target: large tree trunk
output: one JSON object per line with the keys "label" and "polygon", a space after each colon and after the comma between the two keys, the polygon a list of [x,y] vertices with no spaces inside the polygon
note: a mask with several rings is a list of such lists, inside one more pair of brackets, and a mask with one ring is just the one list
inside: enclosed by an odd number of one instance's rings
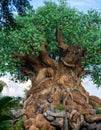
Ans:
{"label": "large tree trunk", "polygon": [[57,61],[49,57],[49,56],[45,48],[45,44],[42,45],[42,49],[39,56],[27,55],[21,55],[17,53],[12,56],[15,58],[19,57],[23,62],[25,64],[21,66],[21,69],[24,74],[28,74],[32,82],[32,86],[27,95],[26,99],[24,103],[25,115],[27,116],[23,116],[24,121],[25,119],[25,125],[24,123],[25,130],[54,130],[57,128],[63,130],[81,129],[84,127],[87,129],[94,129],[101,130],[101,116],[100,114],[96,114],[96,107],[101,106],[101,99],[98,98],[94,96],[90,96],[89,94],[84,88],[81,83],[81,77],[87,72],[83,70],[82,61],[82,57],[88,52],[79,46],[69,46],[69,47],[65,44],[63,42],[61,38],[61,32],[59,36],[60,40],[57,35],[57,41],[59,44],[61,53],[60,54],[60,59]]}
{"label": "large tree trunk", "polygon": [[[54,130],[49,124],[46,120],[48,120],[51,124],[62,127],[64,124],[65,116],[68,116],[66,117],[69,121],[69,124],[73,130],[74,128],[78,129],[82,126],[88,126],[93,128],[92,125],[97,125],[97,124],[101,119],[101,115],[96,115],[96,111],[95,110],[96,106],[101,106],[101,101],[98,97],[89,96],[89,93],[85,90],[81,84],[81,82],[80,78],[76,76],[72,69],[66,69],[66,67],[60,66],[61,67],[57,70],[53,70],[52,68],[44,68],[40,70],[38,74],[33,80],[33,82],[32,87],[28,93],[27,98],[24,103],[25,112],[27,116],[26,122],[25,125],[26,129],[30,130],[34,130],[33,127],[35,127],[39,130],[39,128],[45,128],[45,130]],[[35,123],[34,119],[38,121]],[[68,129],[63,129],[66,130]]]}

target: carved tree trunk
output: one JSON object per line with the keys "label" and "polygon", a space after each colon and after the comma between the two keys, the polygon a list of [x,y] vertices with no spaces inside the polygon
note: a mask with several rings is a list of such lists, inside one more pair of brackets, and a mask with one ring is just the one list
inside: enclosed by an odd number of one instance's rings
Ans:
{"label": "carved tree trunk", "polygon": [[86,73],[83,68],[82,63],[82,57],[88,52],[79,46],[68,46],[63,42],[61,36],[61,32],[58,39],[58,35],[56,35],[57,41],[59,43],[61,54],[60,52],[60,57],[59,61],[53,60],[55,59],[50,58],[45,48],[45,44],[42,45],[42,49],[39,56],[27,55],[21,55],[18,53],[14,54],[14,58],[18,57],[23,61],[24,65],[20,66],[23,73],[28,75],[30,78],[32,82],[32,86],[27,95],[27,97],[24,103],[25,115],[27,116],[23,116],[24,121],[25,119],[25,125],[24,123],[25,130],[55,130],[57,126],[59,129],[59,127],[63,130],[81,129],[86,126],[86,129],[94,129],[101,130],[101,115],[97,114],[95,109],[97,106],[101,106],[101,99],[98,98],[94,96],[90,96],[89,94],[84,88],[81,83],[81,77]]}

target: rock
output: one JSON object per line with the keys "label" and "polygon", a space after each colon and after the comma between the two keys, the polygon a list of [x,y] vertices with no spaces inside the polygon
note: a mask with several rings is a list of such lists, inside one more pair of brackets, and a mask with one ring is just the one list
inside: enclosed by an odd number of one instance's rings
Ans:
{"label": "rock", "polygon": [[20,110],[11,109],[10,112],[12,116],[16,119],[19,118],[25,114],[25,109],[18,109]]}

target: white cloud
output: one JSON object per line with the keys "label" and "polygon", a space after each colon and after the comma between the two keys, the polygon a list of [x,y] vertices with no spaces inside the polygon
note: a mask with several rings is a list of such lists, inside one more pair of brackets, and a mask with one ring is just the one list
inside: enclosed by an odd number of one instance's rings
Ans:
{"label": "white cloud", "polygon": [[88,77],[84,79],[82,83],[84,87],[89,93],[91,95],[93,95],[101,98],[101,87],[97,88],[96,85],[92,84],[94,83],[92,82],[90,77]]}
{"label": "white cloud", "polygon": [[17,96],[24,97],[25,92],[24,91],[25,89],[29,89],[29,87],[28,86],[32,84],[30,83],[32,82],[28,81],[24,83],[15,83],[7,78],[9,77],[7,76],[3,76],[5,77],[0,78],[0,80],[2,80],[8,85],[6,86],[5,86],[2,92],[2,95],[14,96],[17,97]]}

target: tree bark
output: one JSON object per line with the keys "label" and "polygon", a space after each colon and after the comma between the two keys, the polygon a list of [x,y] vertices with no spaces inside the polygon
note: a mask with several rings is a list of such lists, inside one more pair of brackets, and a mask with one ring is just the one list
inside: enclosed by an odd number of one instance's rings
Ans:
{"label": "tree bark", "polygon": [[101,99],[98,99],[100,98],[94,96],[90,96],[89,94],[84,88],[81,83],[81,76],[82,76],[86,73],[82,65],[82,57],[88,52],[79,46],[68,46],[70,47],[64,46],[64,45],[63,41],[59,40],[57,36],[57,41],[58,41],[63,54],[58,62],[51,58],[49,56],[48,52],[46,51],[45,44],[42,45],[42,49],[39,56],[27,55],[14,54],[13,57],[16,58],[20,58],[20,59],[23,63],[23,65],[21,65],[21,69],[25,76],[26,73],[30,78],[32,82],[32,86],[30,90],[28,91],[24,105],[25,112],[26,118],[25,116],[21,117],[25,120],[25,122],[24,126],[25,130],[38,130],[42,129],[49,130],[55,130],[58,126],[59,128],[60,126],[61,130],[66,130],[70,129],[72,130],[77,129],[77,130],[85,128],[90,130],[94,128],[98,130],[100,130],[101,126],[101,116],[100,114],[96,114],[96,107],[101,106]]}

